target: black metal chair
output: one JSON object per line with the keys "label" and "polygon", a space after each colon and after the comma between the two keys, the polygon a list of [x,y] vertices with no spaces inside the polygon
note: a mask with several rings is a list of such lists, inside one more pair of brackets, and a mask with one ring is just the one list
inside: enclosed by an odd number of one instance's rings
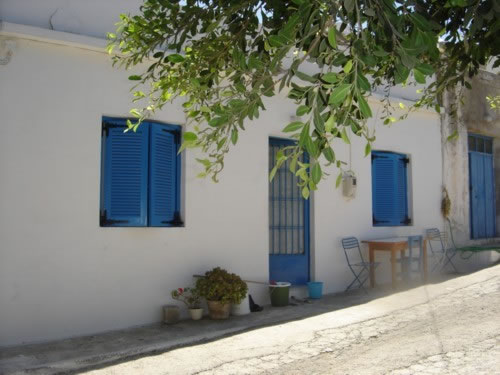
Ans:
{"label": "black metal chair", "polygon": [[363,285],[369,277],[370,266],[375,268],[380,264],[377,262],[372,262],[374,263],[364,261],[360,247],[359,242],[356,237],[347,237],[342,239],[342,244],[346,258],[348,266],[352,272],[354,276],[354,280],[348,285],[345,291],[347,291],[354,286],[356,282],[359,284],[359,288],[362,288],[366,293],[366,290]]}

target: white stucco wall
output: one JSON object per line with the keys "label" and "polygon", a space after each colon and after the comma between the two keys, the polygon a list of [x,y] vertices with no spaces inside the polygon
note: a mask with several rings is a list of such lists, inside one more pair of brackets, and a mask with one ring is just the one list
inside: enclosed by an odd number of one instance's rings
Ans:
{"label": "white stucco wall", "polygon": [[[128,73],[112,68],[107,54],[79,48],[11,37],[16,43],[10,64],[0,67],[0,174],[0,346],[87,334],[160,321],[160,306],[169,302],[169,290],[191,283],[193,275],[219,265],[239,274],[245,279],[267,281],[268,274],[268,136],[281,136],[280,130],[294,112],[293,103],[278,97],[269,99],[266,104],[268,109],[241,134],[239,144],[228,157],[219,184],[193,177],[200,171],[193,152],[185,152],[183,199],[185,204],[185,228],[100,228],[98,219],[100,175],[101,119],[103,115],[126,116],[131,108]],[[352,168],[358,176],[357,197],[347,202],[334,187],[336,170],[314,194],[312,275],[325,283],[326,292],[342,291],[351,279],[339,241],[342,236],[355,235],[361,239],[398,235],[421,234],[424,228],[443,225],[439,211],[441,192],[441,142],[438,116],[431,112],[415,112],[406,121],[387,127],[376,123],[377,139],[373,148],[408,153],[411,159],[413,226],[397,228],[373,228],[371,221],[371,160],[363,157],[364,143],[355,139],[352,148]],[[179,106],[170,106],[154,118],[164,122],[184,124],[184,116]],[[251,285],[251,292],[258,303],[266,303],[267,293],[264,286]],[[384,265],[377,270],[377,280],[388,280],[388,257],[379,256]],[[348,146],[339,141],[337,154],[348,160]]]}

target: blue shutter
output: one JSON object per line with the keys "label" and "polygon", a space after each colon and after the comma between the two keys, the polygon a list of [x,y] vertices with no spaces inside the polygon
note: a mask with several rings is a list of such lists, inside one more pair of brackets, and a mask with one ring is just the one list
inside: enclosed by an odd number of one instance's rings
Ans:
{"label": "blue shutter", "polygon": [[141,125],[136,132],[124,132],[126,125],[125,120],[117,119],[103,118],[103,129],[102,134],[103,140],[102,187],[100,220],[101,226],[147,226],[147,195],[149,126]]}
{"label": "blue shutter", "polygon": [[376,226],[393,226],[408,225],[410,222],[408,216],[407,175],[407,168],[408,160],[405,155],[388,152],[378,152],[374,151],[372,154],[372,198],[373,224]]}
{"label": "blue shutter", "polygon": [[151,123],[150,164],[149,193],[149,226],[178,226],[182,225],[180,218],[180,157],[178,153],[180,138],[180,132],[178,128],[174,126]]}

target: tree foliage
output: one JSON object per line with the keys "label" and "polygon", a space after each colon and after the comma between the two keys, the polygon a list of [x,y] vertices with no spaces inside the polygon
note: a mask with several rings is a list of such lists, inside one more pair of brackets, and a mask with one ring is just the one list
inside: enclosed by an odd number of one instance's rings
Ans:
{"label": "tree foliage", "polygon": [[[237,143],[240,132],[265,109],[265,97],[271,97],[283,90],[297,106],[296,114],[301,119],[285,125],[283,131],[299,141],[277,157],[277,168],[288,158],[293,173],[300,171],[301,185],[307,190],[314,190],[324,174],[326,164],[342,167],[332,147],[332,141],[338,137],[348,144],[352,135],[366,139],[365,153],[369,154],[375,137],[366,125],[373,112],[367,98],[375,88],[414,82],[427,85],[420,99],[411,107],[434,106],[439,94],[459,83],[468,85],[467,78],[472,76],[492,57],[496,58],[495,65],[499,64],[500,1],[495,0],[186,0],[146,0],[137,16],[122,15],[116,35],[111,33],[110,51],[117,45],[120,53],[114,56],[114,63],[128,67],[143,63],[149,64],[142,74],[128,77],[138,83],[133,90],[136,101],[147,100],[143,108],[131,110],[139,120],[128,124],[135,131],[141,120],[177,97],[184,97],[184,108],[191,127],[184,134],[183,147],[200,147],[207,157],[199,160],[204,169],[203,175],[209,175],[216,179],[224,164],[224,155]],[[396,121],[390,102],[386,100],[382,116],[386,124]],[[310,164],[297,167],[297,159],[304,151],[310,155]]]}

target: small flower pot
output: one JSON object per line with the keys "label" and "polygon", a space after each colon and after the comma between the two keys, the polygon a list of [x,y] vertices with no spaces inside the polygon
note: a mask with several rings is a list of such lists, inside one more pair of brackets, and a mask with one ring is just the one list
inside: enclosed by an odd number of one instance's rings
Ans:
{"label": "small flower pot", "polygon": [[203,314],[203,308],[190,308],[189,311],[190,315],[192,320],[199,320],[202,318]]}
{"label": "small flower pot", "polygon": [[209,310],[209,315],[211,319],[218,320],[228,319],[230,314],[231,308],[231,304],[229,303],[222,303],[219,301],[207,301],[207,303]]}
{"label": "small flower pot", "polygon": [[163,306],[163,322],[166,324],[174,324],[178,322],[180,318],[180,310],[178,306],[172,305],[167,305]]}

